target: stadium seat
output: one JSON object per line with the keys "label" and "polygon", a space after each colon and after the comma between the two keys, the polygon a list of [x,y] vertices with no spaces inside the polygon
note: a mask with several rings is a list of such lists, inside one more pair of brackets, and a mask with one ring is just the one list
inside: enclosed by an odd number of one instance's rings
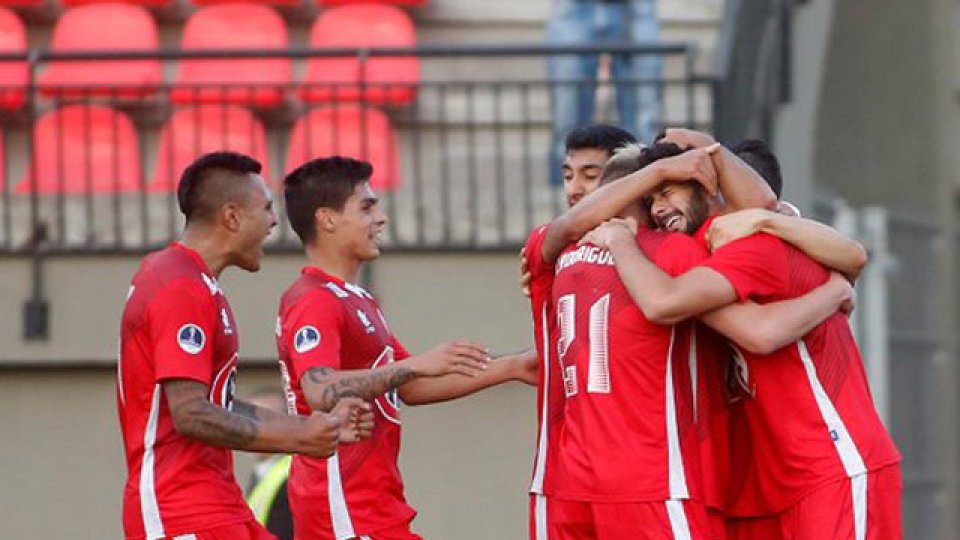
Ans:
{"label": "stadium seat", "polygon": [[[140,190],[140,160],[136,132],[132,122],[126,115],[107,107],[82,105],[70,105],[44,114],[35,124],[33,137],[36,173],[37,192],[41,194],[60,193],[71,194],[127,192]],[[31,171],[28,170],[14,190],[22,194],[31,192]]]}
{"label": "stadium seat", "polygon": [[[175,0],[114,0],[125,4],[129,4],[142,6],[150,8],[157,8],[169,6],[173,4]],[[60,3],[68,7],[95,4],[102,4],[104,0],[59,0]]]}
{"label": "stadium seat", "polygon": [[[150,14],[144,7],[115,3],[104,3],[70,8],[59,18],[54,28],[51,46],[52,51],[98,51],[113,50],[136,51],[156,51],[159,47],[158,27]],[[98,95],[128,98],[143,97],[157,92],[162,79],[161,63],[156,59],[136,60],[53,61],[39,77],[39,84],[42,94],[50,96],[83,96]]]}
{"label": "stadium seat", "polygon": [[[29,76],[28,64],[24,61],[8,61],[0,63],[0,108],[10,110],[18,109],[24,104],[26,96],[25,91]],[[27,48],[25,26],[16,14],[5,8],[0,8],[0,52],[6,53],[25,52]]]}
{"label": "stadium seat", "polygon": [[370,185],[377,190],[389,190],[399,187],[402,183],[396,144],[391,123],[385,114],[377,109],[350,105],[324,107],[312,110],[297,121],[292,129],[286,161],[286,171],[289,172],[310,159],[335,155],[363,159],[372,163],[374,170]]}
{"label": "stadium seat", "polygon": [[[420,78],[420,65],[417,57],[372,57],[362,64],[355,58],[312,58],[307,63],[306,73],[301,89],[301,97],[309,102],[359,101],[400,105],[409,103],[414,99]],[[331,8],[321,13],[311,31],[310,46],[315,48],[410,47],[417,45],[413,22],[405,12],[393,6],[373,4],[358,4]]]}
{"label": "stadium seat", "polygon": [[266,175],[269,170],[264,128],[260,121],[247,109],[230,105],[204,105],[176,111],[162,129],[156,157],[157,163],[153,177],[148,186],[149,191],[175,191],[181,172],[196,158],[205,153],[220,150],[231,150],[249,155],[262,163]]}
{"label": "stadium seat", "polygon": [[[252,59],[221,59],[181,60],[171,99],[177,103],[227,103],[255,105],[259,107],[272,107],[279,104],[283,96],[283,86],[290,84],[292,77],[291,61],[287,58],[256,58]],[[289,46],[287,32],[282,19],[272,8],[262,5],[239,3],[232,3],[205,7],[196,12],[185,24],[182,42],[182,50],[219,49],[285,49]]]}
{"label": "stadium seat", "polygon": [[425,6],[428,0],[319,0],[319,4],[322,6],[334,6],[350,4],[365,3],[371,3],[395,5],[399,6],[420,7]]}

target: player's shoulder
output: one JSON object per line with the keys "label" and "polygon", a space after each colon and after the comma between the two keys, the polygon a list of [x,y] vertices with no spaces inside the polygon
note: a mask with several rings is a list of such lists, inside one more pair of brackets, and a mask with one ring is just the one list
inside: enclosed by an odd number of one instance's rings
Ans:
{"label": "player's shoulder", "polygon": [[638,244],[648,256],[672,256],[691,253],[699,253],[705,250],[696,240],[687,234],[642,228],[638,230],[637,237]]}
{"label": "player's shoulder", "polygon": [[324,312],[329,315],[338,314],[341,310],[340,305],[348,299],[351,293],[344,287],[334,281],[315,274],[305,272],[292,284],[288,287],[281,298],[281,316],[294,310],[314,312]]}
{"label": "player's shoulder", "polygon": [[182,250],[169,247],[146,256],[132,281],[130,295],[138,294],[141,300],[148,303],[159,297],[173,299],[183,297],[198,299],[212,298],[223,292],[215,278],[191,256]]}
{"label": "player's shoulder", "polygon": [[529,234],[525,243],[526,250],[534,246],[541,244],[546,236],[547,231],[549,227],[549,223],[542,224],[534,228]]}

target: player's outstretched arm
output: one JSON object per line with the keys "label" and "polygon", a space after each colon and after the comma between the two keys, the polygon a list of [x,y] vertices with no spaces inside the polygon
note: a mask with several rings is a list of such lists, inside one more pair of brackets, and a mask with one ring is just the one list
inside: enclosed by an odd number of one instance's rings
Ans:
{"label": "player's outstretched arm", "polygon": [[441,345],[423,354],[370,370],[337,370],[327,367],[316,367],[304,372],[300,382],[306,399],[312,410],[329,411],[343,398],[352,397],[370,401],[387,392],[416,379],[438,377],[454,374],[459,374],[467,378],[477,377],[487,370],[489,360],[486,350],[479,344],[468,342],[450,342]]}
{"label": "player's outstretched arm", "polygon": [[162,382],[175,429],[182,435],[211,445],[256,452],[297,453],[318,457],[327,457],[333,454],[341,437],[341,426],[345,424],[342,417],[353,418],[353,409],[366,408],[358,399],[345,403],[338,415],[315,413],[308,417],[280,415],[241,403],[239,411],[234,412],[216,405],[207,399],[208,387],[200,382],[182,379],[173,379]]}
{"label": "player's outstretched arm", "polygon": [[708,239],[712,251],[740,238],[761,232],[771,234],[796,247],[821,264],[841,273],[852,282],[860,275],[868,260],[867,252],[863,245],[826,225],[810,219],[788,216],[772,211],[757,209],[749,209],[719,217],[714,221],[708,233]]}
{"label": "player's outstretched arm", "polygon": [[[712,156],[717,173],[718,188],[725,201],[724,211],[734,211],[747,208],[775,208],[777,203],[776,195],[763,178],[755,170],[727,148],[721,146]],[[664,136],[657,142],[671,142],[682,148],[692,147],[696,148],[709,147],[717,142],[710,134],[682,128],[666,129]]]}
{"label": "player's outstretched arm", "polygon": [[474,378],[457,373],[434,378],[425,378],[414,380],[399,387],[400,400],[409,405],[417,405],[441,402],[459,398],[498,384],[510,381],[517,381],[536,386],[538,379],[539,361],[535,350],[528,350],[517,354],[500,356],[492,359],[487,370]]}
{"label": "player's outstretched arm", "polygon": [[702,315],[700,319],[744,349],[755,354],[769,354],[801,338],[822,322],[852,301],[854,293],[852,287],[845,277],[838,273],[832,273],[830,279],[822,285],[800,297],[762,305],[751,302],[732,304]]}
{"label": "player's outstretched arm", "polygon": [[710,268],[696,267],[675,279],[650,261],[637,245],[634,234],[626,220],[611,220],[590,233],[588,240],[597,245],[606,247],[613,257],[619,275],[626,289],[648,320],[661,324],[673,324],[732,303],[738,300],[737,294],[732,285],[720,274]]}
{"label": "player's outstretched arm", "polygon": [[708,147],[692,150],[677,156],[659,160],[638,171],[598,188],[552,222],[548,227],[541,249],[543,261],[553,263],[565,247],[578,240],[592,229],[616,215],[664,182],[695,180],[701,183],[712,193],[716,192],[717,177],[711,154],[719,150],[719,144]]}

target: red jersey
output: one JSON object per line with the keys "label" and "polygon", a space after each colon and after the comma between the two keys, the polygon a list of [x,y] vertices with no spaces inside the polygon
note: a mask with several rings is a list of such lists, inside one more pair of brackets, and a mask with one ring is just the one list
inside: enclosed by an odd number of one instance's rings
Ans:
{"label": "red jersey", "polygon": [[[820,485],[897,463],[901,457],[874,409],[861,358],[846,317],[837,312],[798,341],[769,355],[757,355],[736,349],[734,375],[744,398],[737,406],[748,436],[734,436],[731,442],[732,466],[729,513],[738,516],[777,514]],[[703,264],[724,276],[736,291],[740,299],[766,303],[799,297],[827,281],[830,273],[799,250],[770,235],[759,234],[732,242],[718,250]],[[701,239],[710,224],[709,220],[698,235]]]}
{"label": "red jersey", "polygon": [[[351,538],[409,522],[417,514],[405,501],[401,476],[397,463],[400,447],[401,426],[397,391],[393,390],[375,399],[375,424],[371,438],[357,443],[341,445],[334,457],[323,459],[295,455],[291,466],[288,490],[297,538]],[[312,368],[323,367],[339,370],[370,370],[410,356],[393,335],[374,297],[360,287],[347,283],[314,267],[305,267],[300,278],[287,289],[281,300],[277,332],[280,366],[289,408],[301,415],[312,412],[304,396],[300,381],[304,374]]]}
{"label": "red jersey", "polygon": [[[729,481],[729,461],[730,429],[727,385],[726,381],[732,359],[732,350],[725,338],[704,324],[697,322],[691,344],[689,363],[689,368],[696,378],[693,385],[696,393],[694,414],[699,442],[700,464],[703,482],[703,501],[710,509],[721,511],[725,508],[726,492]],[[708,253],[704,248],[702,252],[703,259],[707,259]]]}
{"label": "red jersey", "polygon": [[[609,252],[590,244],[568,247],[557,261],[553,297],[558,320],[557,354],[563,366],[566,406],[560,442],[558,470],[564,477],[563,486],[557,486],[556,498],[592,502],[636,502],[699,498],[700,482],[696,432],[693,421],[693,389],[688,360],[690,325],[661,326],[647,320],[622,284]],[[640,247],[654,263],[672,275],[678,275],[697,263],[700,249],[690,237],[641,229],[637,237]]]}
{"label": "red jersey", "polygon": [[229,409],[232,405],[237,364],[238,336],[232,312],[226,298],[199,254],[177,243],[146,257],[132,281],[122,318],[118,372],[118,408],[129,476],[124,490],[123,523],[127,539],[153,539],[190,533],[222,525],[254,519],[234,478],[232,451],[182,436],[175,430],[161,382],[172,379],[189,379],[208,385],[210,402]]}
{"label": "red jersey", "polygon": [[553,486],[564,480],[555,473],[557,446],[563,419],[564,400],[563,381],[560,363],[556,360],[555,349],[551,344],[556,342],[556,318],[552,302],[552,289],[554,281],[554,265],[543,262],[542,247],[546,234],[547,226],[541,226],[532,232],[526,244],[525,253],[531,278],[530,287],[530,299],[534,325],[534,339],[540,363],[538,390],[538,428],[537,449],[530,492],[538,494],[552,494]]}

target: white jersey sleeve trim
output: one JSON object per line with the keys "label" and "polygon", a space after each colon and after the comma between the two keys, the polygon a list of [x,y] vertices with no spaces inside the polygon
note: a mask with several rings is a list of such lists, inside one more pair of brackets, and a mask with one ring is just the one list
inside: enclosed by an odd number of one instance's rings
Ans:
{"label": "white jersey sleeve trim", "polygon": [[666,504],[668,516],[670,523],[674,540],[691,540],[691,533],[683,505],[683,502],[679,500],[667,500]]}
{"label": "white jersey sleeve trim", "polygon": [[670,499],[689,499],[689,492],[686,480],[682,453],[680,445],[675,396],[672,360],[676,337],[676,328],[672,327],[666,362],[665,388],[666,424],[668,448],[669,486]]}
{"label": "white jersey sleeve trim", "polygon": [[825,391],[818,377],[811,357],[804,341],[802,339],[797,342],[798,351],[819,410],[828,430],[828,434],[834,442],[839,457],[849,478],[868,472],[862,457],[837,410]]}
{"label": "white jersey sleeve trim", "polygon": [[165,537],[164,529],[159,509],[155,488],[155,444],[159,417],[162,388],[161,384],[155,384],[148,420],[144,435],[144,451],[141,465],[139,489],[142,516],[146,538],[152,540]]}
{"label": "white jersey sleeve trim", "polygon": [[549,335],[549,322],[547,318],[547,303],[544,303],[542,310],[542,323],[541,334],[543,355],[541,368],[542,374],[542,397],[540,407],[540,430],[533,478],[529,493],[543,494],[546,460],[549,449],[548,441],[549,395],[550,365],[551,361]]}
{"label": "white jersey sleeve trim", "polygon": [[327,461],[329,507],[333,529],[336,540],[348,540],[356,537],[351,518],[348,510],[341,479],[338,454],[334,454]]}

